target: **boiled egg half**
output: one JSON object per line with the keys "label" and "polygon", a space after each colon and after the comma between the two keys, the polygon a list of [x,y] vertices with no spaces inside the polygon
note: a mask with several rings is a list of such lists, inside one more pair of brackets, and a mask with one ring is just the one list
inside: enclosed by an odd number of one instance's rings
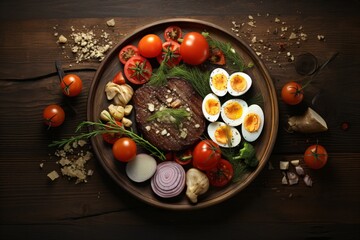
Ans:
{"label": "boiled egg half", "polygon": [[241,140],[241,136],[238,130],[234,127],[228,125],[222,122],[214,122],[209,124],[207,129],[209,137],[210,137],[212,141],[216,142],[219,146],[227,148],[235,147],[239,145]]}
{"label": "boiled egg half", "polygon": [[264,123],[264,115],[263,111],[260,106],[254,104],[249,106],[247,111],[245,114],[243,122],[241,129],[242,135],[246,141],[251,142],[255,141],[260,135],[263,129]]}
{"label": "boiled egg half", "polygon": [[232,74],[231,74],[228,81],[228,86],[227,86],[229,94],[230,94],[233,96],[239,96],[245,94],[250,88],[252,84],[252,80],[250,76],[247,74],[243,72],[236,72]]}
{"label": "boiled egg half", "polygon": [[248,106],[246,102],[244,100],[240,99],[230,99],[223,104],[221,108],[221,116],[224,122],[229,125],[232,126],[237,126],[241,125],[244,119],[244,116],[247,111]]}
{"label": "boiled egg half", "polygon": [[206,95],[202,103],[202,110],[203,114],[208,121],[213,122],[214,122],[219,118],[221,109],[221,104],[219,99],[215,94],[209,93],[211,94]]}
{"label": "boiled egg half", "polygon": [[228,90],[227,90],[229,75],[226,70],[225,70],[221,68],[215,68],[211,73],[209,82],[211,90],[218,96],[221,96],[219,97],[226,95],[226,94]]}

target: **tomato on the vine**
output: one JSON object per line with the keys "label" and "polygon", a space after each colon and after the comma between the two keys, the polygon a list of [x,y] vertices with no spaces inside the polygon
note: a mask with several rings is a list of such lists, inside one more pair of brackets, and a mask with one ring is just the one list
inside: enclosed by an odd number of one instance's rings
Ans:
{"label": "tomato on the vine", "polygon": [[113,144],[112,151],[115,158],[117,160],[121,162],[128,162],[134,159],[137,153],[137,147],[135,142],[131,138],[125,137],[123,137],[119,139]]}
{"label": "tomato on the vine", "polygon": [[47,106],[43,111],[43,115],[44,123],[50,127],[57,127],[59,126],[64,122],[65,118],[65,113],[62,107],[56,104],[54,104]]}
{"label": "tomato on the vine", "polygon": [[282,99],[286,104],[293,105],[299,104],[303,99],[304,95],[303,94],[303,90],[302,86],[299,83],[292,81],[284,85],[281,91],[281,97]]}
{"label": "tomato on the vine", "polygon": [[201,140],[195,147],[193,153],[193,166],[197,168],[204,171],[209,170],[217,166],[218,163],[221,158],[221,150],[219,146],[214,142],[211,140]]}
{"label": "tomato on the vine", "polygon": [[[122,134],[120,133],[113,133],[107,132],[102,134],[102,137],[104,141],[110,144],[114,144],[120,137],[121,139]],[[116,124],[121,127],[122,127],[122,123],[117,121],[116,120]],[[110,126],[111,126],[111,123],[108,123],[105,125]],[[109,129],[108,127],[107,129]]]}
{"label": "tomato on the vine", "polygon": [[79,76],[78,76],[74,74],[69,74],[64,76],[60,84],[64,94],[67,96],[71,97],[79,95],[81,93],[83,84],[82,81]]}
{"label": "tomato on the vine", "polygon": [[209,45],[205,37],[201,34],[197,32],[190,32],[185,35],[183,40],[180,46],[180,53],[184,62],[191,65],[198,65],[202,63],[209,58]]}
{"label": "tomato on the vine", "polygon": [[180,27],[176,26],[170,26],[166,28],[164,32],[164,39],[167,41],[176,41],[180,38],[182,37],[182,31]]}
{"label": "tomato on the vine", "polygon": [[164,61],[165,61],[166,65],[170,67],[173,67],[179,64],[182,58],[180,54],[180,44],[179,44],[176,42],[170,41],[166,41],[168,42],[163,43],[162,48],[162,53],[159,55],[157,57],[158,62],[161,63]]}
{"label": "tomato on the vine", "polygon": [[181,165],[186,165],[190,163],[191,163],[193,157],[192,152],[189,148],[188,150],[186,150],[181,152],[175,153],[174,158],[175,162],[179,163]]}
{"label": "tomato on the vine", "polygon": [[139,51],[137,47],[133,45],[128,45],[124,47],[123,47],[120,51],[118,56],[121,63],[124,64],[132,57],[136,55],[139,55]]}
{"label": "tomato on the vine", "polygon": [[314,144],[314,145],[309,146],[306,150],[304,154],[304,161],[306,165],[310,168],[315,169],[319,169],[323,167],[324,167],[327,162],[328,158],[328,154],[326,150],[323,146],[318,144]]}
{"label": "tomato on the vine", "polygon": [[228,161],[223,159],[219,159],[221,160],[218,162],[217,166],[207,171],[206,174],[209,179],[210,186],[211,185],[216,187],[220,187],[224,186],[230,182],[233,177],[233,173],[234,173],[232,164]]}
{"label": "tomato on the vine", "polygon": [[119,71],[114,77],[112,81],[114,83],[121,85],[126,83],[125,79],[123,75],[122,71]]}
{"label": "tomato on the vine", "polygon": [[145,58],[141,56],[134,56],[127,61],[124,67],[124,72],[127,79],[131,82],[135,84],[142,84],[146,83],[150,79],[152,72],[152,67],[149,61]]}
{"label": "tomato on the vine", "polygon": [[138,44],[138,48],[140,55],[141,55],[147,58],[152,58],[157,57],[160,53],[161,55],[162,47],[162,41],[159,36],[158,36],[154,34],[148,34],[141,38]]}

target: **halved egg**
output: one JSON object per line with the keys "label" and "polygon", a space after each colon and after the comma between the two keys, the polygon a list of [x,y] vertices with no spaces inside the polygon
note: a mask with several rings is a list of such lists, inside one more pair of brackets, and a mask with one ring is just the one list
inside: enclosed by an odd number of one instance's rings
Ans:
{"label": "halved egg", "polygon": [[247,111],[248,104],[243,100],[241,99],[230,99],[223,104],[221,108],[221,116],[224,122],[229,125],[232,126],[238,126],[242,124],[244,117],[244,116]]}
{"label": "halved egg", "polygon": [[222,122],[214,122],[209,124],[207,129],[209,136],[210,137],[212,141],[216,142],[219,146],[228,148],[235,147],[240,144],[241,138],[241,136],[238,130],[234,127],[228,125]]}
{"label": "halved egg", "polygon": [[211,94],[206,95],[202,103],[202,110],[203,114],[208,121],[213,122],[214,122],[219,118],[221,109],[221,104],[219,99],[215,94],[209,93]]}
{"label": "halved egg", "polygon": [[227,91],[228,81],[229,75],[226,70],[225,70],[221,68],[215,68],[211,73],[209,82],[211,90],[218,96],[221,96],[219,97],[226,95]]}
{"label": "halved egg", "polygon": [[228,87],[227,85],[228,91],[232,96],[239,96],[245,94],[250,88],[252,84],[252,80],[250,76],[247,74],[243,72],[236,72],[232,74],[231,74],[228,81]]}
{"label": "halved egg", "polygon": [[249,106],[247,111],[244,117],[244,120],[241,129],[242,135],[246,141],[251,142],[255,141],[260,135],[262,131],[264,124],[264,115],[263,111],[259,105],[254,104]]}

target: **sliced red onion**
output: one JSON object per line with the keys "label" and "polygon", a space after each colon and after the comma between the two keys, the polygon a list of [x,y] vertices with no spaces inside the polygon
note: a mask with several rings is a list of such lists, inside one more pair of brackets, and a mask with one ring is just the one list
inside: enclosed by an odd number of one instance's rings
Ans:
{"label": "sliced red onion", "polygon": [[181,165],[175,162],[171,161],[166,161],[158,164],[157,169],[154,175],[151,180],[151,186],[155,194],[161,197],[165,198],[169,198],[174,197],[180,194],[184,190],[185,186],[185,171]]}

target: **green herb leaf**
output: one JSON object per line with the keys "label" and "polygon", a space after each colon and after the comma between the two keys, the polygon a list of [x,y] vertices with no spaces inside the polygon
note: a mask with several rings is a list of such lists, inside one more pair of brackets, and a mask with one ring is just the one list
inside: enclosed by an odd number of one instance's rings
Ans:
{"label": "green herb leaf", "polygon": [[147,119],[147,121],[159,120],[161,122],[171,123],[175,123],[178,127],[182,121],[186,118],[190,116],[190,113],[183,108],[176,108],[178,109],[170,108],[165,108],[156,112]]}
{"label": "green herb leaf", "polygon": [[207,70],[202,70],[198,67],[191,67],[183,64],[178,66],[171,68],[168,73],[168,77],[177,77],[185,79],[192,85],[195,90],[200,96],[204,98],[205,96],[211,92],[211,89],[209,85],[210,72]]}

